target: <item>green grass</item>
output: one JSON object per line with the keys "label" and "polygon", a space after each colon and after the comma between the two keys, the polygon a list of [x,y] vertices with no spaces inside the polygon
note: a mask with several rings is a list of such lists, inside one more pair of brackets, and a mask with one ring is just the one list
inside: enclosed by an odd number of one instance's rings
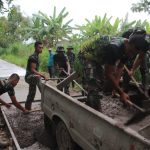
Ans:
{"label": "green grass", "polygon": [[26,68],[27,59],[27,55],[26,57],[21,57],[9,54],[7,55],[2,55],[0,58],[4,60],[12,63],[24,68]]}

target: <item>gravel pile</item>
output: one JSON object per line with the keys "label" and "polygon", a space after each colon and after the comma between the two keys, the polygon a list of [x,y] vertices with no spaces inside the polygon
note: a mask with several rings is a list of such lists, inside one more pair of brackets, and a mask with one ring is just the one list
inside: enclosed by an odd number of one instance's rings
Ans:
{"label": "gravel pile", "polygon": [[[43,130],[44,124],[43,112],[42,111],[38,111],[32,112],[28,114],[24,114],[19,110],[14,107],[12,107],[8,110],[9,109],[5,109],[5,113],[11,126],[19,144],[21,148],[22,148],[26,150],[46,150],[49,148],[37,142],[37,140],[35,137],[35,133],[41,133],[41,130]],[[38,110],[40,109],[40,104],[39,102],[37,103],[33,103],[33,109]]]}
{"label": "gravel pile", "polygon": [[123,122],[127,120],[126,119],[130,117],[136,110],[133,108],[127,106],[122,103],[119,99],[120,98],[113,98],[110,96],[103,96],[103,98],[101,100],[102,112],[106,115],[112,118],[113,119],[117,119],[119,115],[121,118],[121,116],[125,116],[123,117],[128,116],[123,120],[122,120]]}

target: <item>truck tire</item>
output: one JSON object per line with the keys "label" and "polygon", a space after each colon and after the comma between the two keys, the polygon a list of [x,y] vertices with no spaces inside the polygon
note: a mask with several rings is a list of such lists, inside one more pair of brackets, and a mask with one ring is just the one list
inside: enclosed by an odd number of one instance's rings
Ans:
{"label": "truck tire", "polygon": [[61,121],[57,124],[56,129],[56,139],[58,147],[59,150],[75,150],[76,145],[72,139],[69,133],[65,124]]}
{"label": "truck tire", "polygon": [[51,150],[55,150],[57,146],[56,137],[55,130],[56,132],[55,127],[55,126],[54,122],[49,119],[45,113],[44,116],[44,121],[45,131],[48,133],[49,137],[48,135],[49,141],[49,143]]}
{"label": "truck tire", "polygon": [[45,130],[49,133],[51,133],[52,129],[52,121],[48,118],[46,114],[44,114],[44,122]]}

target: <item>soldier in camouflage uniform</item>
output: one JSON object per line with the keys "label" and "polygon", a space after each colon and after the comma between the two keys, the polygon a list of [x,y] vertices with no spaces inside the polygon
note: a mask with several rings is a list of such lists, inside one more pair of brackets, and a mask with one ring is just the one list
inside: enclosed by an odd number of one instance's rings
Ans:
{"label": "soldier in camouflage uniform", "polygon": [[[85,94],[83,90],[82,93],[83,95],[87,95],[87,99],[86,104],[91,107],[98,111],[101,111],[101,106],[100,99],[102,98],[102,94],[101,96],[100,92],[102,89],[102,82],[101,84],[102,78],[103,70],[95,61],[91,61],[87,60],[81,52],[79,52],[78,57],[78,58],[80,62],[83,66],[83,67],[82,84],[83,88],[88,92],[86,93]],[[101,81],[100,79],[101,77]]]}
{"label": "soldier in camouflage uniform", "polygon": [[[56,71],[58,71],[58,74],[59,78],[66,78],[69,74],[70,76],[70,66],[68,58],[65,54],[64,47],[62,46],[57,46],[57,53],[55,54],[53,60],[54,58],[54,66]],[[64,87],[64,92],[69,95],[69,85],[67,85]],[[61,80],[58,81],[58,82],[59,83]],[[63,89],[61,89],[62,90],[63,92]]]}
{"label": "soldier in camouflage uniform", "polygon": [[41,93],[40,84],[40,79],[41,77],[45,79],[46,81],[47,79],[43,74],[39,72],[39,63],[40,65],[39,58],[39,54],[42,53],[43,46],[41,42],[40,41],[36,41],[38,42],[35,42],[34,46],[35,50],[33,54],[30,56],[29,56],[26,69],[25,81],[29,84],[29,90],[27,98],[25,104],[25,108],[29,110],[31,110],[31,106],[35,96],[36,92],[36,87],[37,85]]}
{"label": "soldier in camouflage uniform", "polygon": [[[70,65],[70,70],[71,68],[70,72],[71,74],[74,70],[74,66],[75,58],[75,54],[73,52],[73,47],[72,46],[68,46],[67,49],[66,55],[67,55]],[[74,87],[74,82],[72,82],[72,87]]]}
{"label": "soldier in camouflage uniform", "polygon": [[[130,58],[132,58],[139,54],[139,58],[138,59],[134,65],[136,65],[133,67],[140,65],[141,61],[142,61],[147,50],[149,50],[149,44],[145,38],[145,35],[133,35],[128,39],[120,38],[122,37],[116,38],[112,38],[112,40],[106,45],[103,46],[101,50],[102,52],[98,54],[103,54],[95,57],[99,58],[97,59],[102,59],[101,61],[97,60],[97,64],[103,68],[104,66],[104,76],[106,81],[109,81],[108,84],[110,86],[117,91],[120,96],[120,99],[125,103],[130,100],[129,95],[123,91],[123,90],[120,86],[119,82],[123,72],[125,62]],[[92,101],[92,99],[96,98],[94,96],[96,94],[91,92],[94,90],[93,85],[92,87],[93,89],[91,91],[90,81],[88,84],[88,77],[93,75],[94,80],[96,79],[94,74],[94,70],[101,70],[96,67],[95,66],[94,61],[87,63],[90,61],[85,61],[84,65],[88,66],[84,69],[86,70],[83,76],[84,76],[85,79],[84,79],[87,84],[88,96]],[[95,90],[96,92],[96,88],[95,86]],[[97,96],[96,97],[99,95],[97,94],[96,93]],[[96,52],[93,50],[92,50],[92,51]],[[92,96],[94,97],[92,98],[89,97],[93,97]],[[88,74],[89,71],[89,76]]]}
{"label": "soldier in camouflage uniform", "polygon": [[[15,73],[11,75],[8,79],[0,80],[0,95],[2,95],[4,93],[8,92],[8,94],[13,104],[19,109],[26,113],[27,112],[28,112],[27,110],[20,105],[21,104],[17,102],[15,94],[14,88],[17,84],[19,82],[20,76],[19,78],[18,74],[15,74]],[[1,102],[4,106],[5,105],[8,109],[11,105],[7,103],[3,100],[0,98],[0,104]]]}
{"label": "soldier in camouflage uniform", "polygon": [[[139,67],[140,71],[142,80],[142,87],[144,91],[147,91],[148,89],[148,81],[147,83],[148,77],[148,52],[146,52],[143,58],[143,60],[140,65],[140,69]],[[129,39],[129,37],[133,34],[145,34],[146,36],[146,31],[143,29],[138,28],[136,29],[130,29],[123,33],[122,36],[123,37]],[[123,75],[123,86],[126,91],[128,91],[129,82],[131,78],[129,76],[127,72],[125,71]],[[134,63],[134,60],[137,58],[133,57],[135,58],[129,59],[126,63],[126,65],[129,70],[132,70],[132,67]]]}

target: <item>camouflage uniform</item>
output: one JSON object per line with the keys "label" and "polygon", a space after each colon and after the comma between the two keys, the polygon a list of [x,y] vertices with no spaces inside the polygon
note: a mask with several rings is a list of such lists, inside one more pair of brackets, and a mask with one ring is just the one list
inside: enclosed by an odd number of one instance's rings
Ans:
{"label": "camouflage uniform", "polygon": [[0,80],[0,95],[2,95],[4,93],[8,92],[9,97],[10,96],[14,96],[15,94],[15,92],[13,87],[9,82],[8,84],[8,80]]}
{"label": "camouflage uniform", "polygon": [[[74,70],[74,66],[75,58],[75,54],[72,52],[66,52],[66,54],[68,58],[70,65],[71,69],[70,73],[72,73]],[[74,82],[72,82],[72,87],[74,87]]]}
{"label": "camouflage uniform", "polygon": [[84,62],[83,65],[84,66],[83,73],[82,83],[85,90],[88,92],[87,96],[87,100],[86,104],[91,107],[99,111],[101,111],[101,107],[100,98],[102,98],[102,97],[99,92],[103,89],[101,89],[102,87],[102,83],[103,79],[101,78],[103,73],[103,69],[97,64],[93,61],[88,61],[85,59],[81,60]]}
{"label": "camouflage uniform", "polygon": [[25,80],[29,85],[29,90],[27,98],[25,103],[25,107],[29,109],[31,108],[31,105],[35,97],[36,91],[36,87],[37,85],[41,93],[40,85],[39,87],[40,83],[40,79],[36,76],[34,74],[31,70],[31,63],[35,63],[36,65],[36,69],[38,72],[39,68],[39,58],[37,54],[38,53],[35,53],[30,56],[29,57],[26,70]]}
{"label": "camouflage uniform", "polygon": [[[145,90],[149,89],[148,88],[148,81],[147,83],[148,77],[148,53],[146,53],[142,62],[140,65],[140,70],[142,81],[142,88]],[[137,28],[135,29],[129,29],[122,34],[122,37],[129,39],[130,36],[134,34],[141,35],[147,34],[146,33],[145,29]],[[129,77],[128,73],[125,71],[123,75],[123,86],[126,92],[127,91],[128,91],[129,88],[128,88],[131,77]],[[131,69],[133,64],[136,57],[135,57],[131,59],[129,59],[126,63],[126,65],[128,69]]]}
{"label": "camouflage uniform", "polygon": [[[54,63],[55,67],[59,67],[57,68],[60,69],[60,68],[65,70],[63,71],[61,71],[59,70],[58,76],[60,77],[58,78],[65,78],[69,75],[65,74],[69,71],[68,70],[67,64],[68,58],[64,53],[64,51],[60,52],[62,51],[59,52],[58,50],[58,53],[54,55]],[[64,92],[69,95],[69,85],[66,85],[64,88]],[[58,83],[62,81],[60,80],[58,80]],[[63,89],[60,90],[63,91]],[[54,69],[56,70],[58,69]]]}

